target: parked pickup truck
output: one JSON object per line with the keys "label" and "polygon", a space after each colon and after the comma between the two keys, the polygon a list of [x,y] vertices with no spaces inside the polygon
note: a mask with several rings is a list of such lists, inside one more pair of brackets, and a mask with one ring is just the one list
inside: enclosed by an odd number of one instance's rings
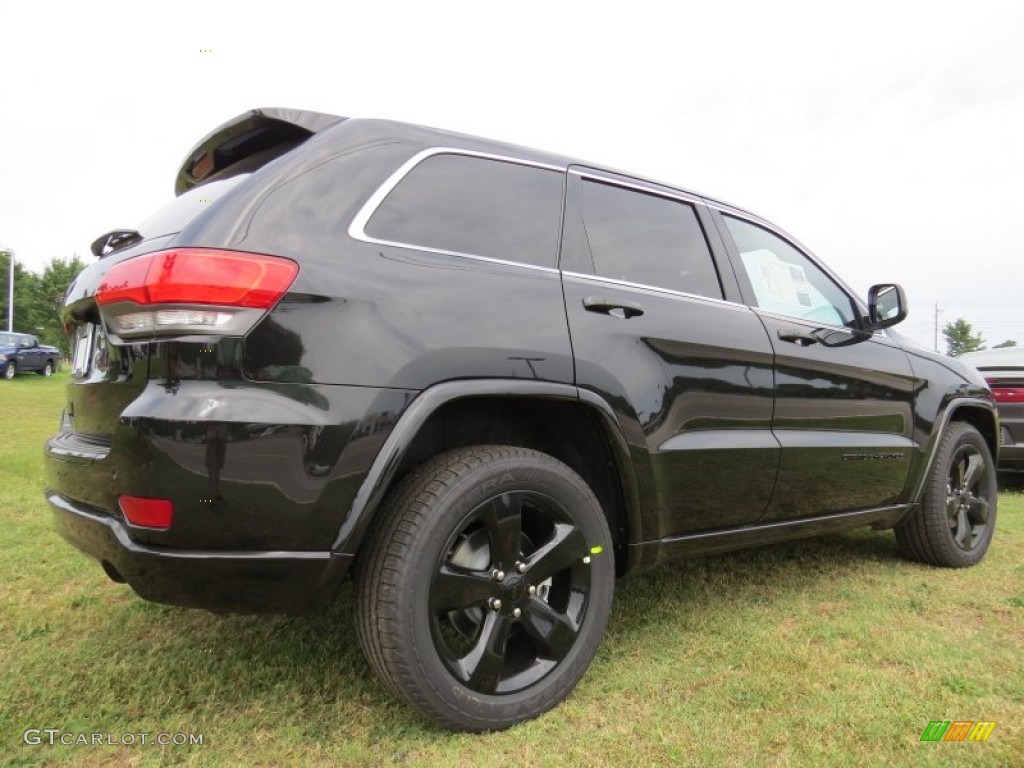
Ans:
{"label": "parked pickup truck", "polygon": [[54,346],[41,345],[35,335],[9,332],[0,333],[0,376],[8,380],[13,379],[17,372],[33,371],[48,377],[56,370],[59,352]]}

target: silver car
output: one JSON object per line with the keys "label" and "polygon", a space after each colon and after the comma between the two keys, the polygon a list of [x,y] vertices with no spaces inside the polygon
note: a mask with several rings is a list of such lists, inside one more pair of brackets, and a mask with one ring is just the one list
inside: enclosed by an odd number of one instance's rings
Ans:
{"label": "silver car", "polygon": [[964,354],[959,359],[977,369],[989,384],[997,402],[1001,425],[1000,449],[998,466],[1001,471],[1024,472],[1024,347],[1008,347]]}

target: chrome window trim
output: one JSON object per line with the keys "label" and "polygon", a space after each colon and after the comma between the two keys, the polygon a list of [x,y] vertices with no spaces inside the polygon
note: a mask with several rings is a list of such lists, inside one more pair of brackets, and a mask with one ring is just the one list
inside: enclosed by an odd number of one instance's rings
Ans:
{"label": "chrome window trim", "polygon": [[394,246],[422,252],[462,258],[482,262],[528,269],[548,273],[558,274],[560,270],[556,268],[519,262],[472,254],[398,242],[355,237],[357,239],[374,244]]}
{"label": "chrome window trim", "polygon": [[635,283],[614,278],[605,277],[597,275],[567,271],[562,271],[563,278],[573,280],[577,282],[597,282],[651,293],[662,294],[669,296],[723,305],[731,309],[743,311],[753,311],[748,305],[719,298],[711,297],[645,284]]}
{"label": "chrome window trim", "polygon": [[705,203],[700,197],[680,190],[647,185],[640,181],[634,182],[626,181],[608,176],[602,175],[600,171],[575,167],[570,167],[567,172],[581,178],[605,184],[631,189],[636,191],[682,202],[686,204],[697,205]]}
{"label": "chrome window trim", "polygon": [[466,258],[492,263],[525,268],[552,273],[559,273],[557,268],[531,264],[405,242],[388,240],[374,237],[365,232],[366,225],[391,191],[417,166],[430,157],[445,154],[465,156],[554,171],[564,174],[567,169],[562,166],[472,150],[441,146],[422,150],[406,161],[385,180],[371,195],[353,218],[348,229],[348,235],[353,239],[372,244],[406,248],[428,253]]}
{"label": "chrome window trim", "polygon": [[827,323],[819,323],[815,321],[804,318],[764,310],[759,307],[750,307],[760,316],[764,316],[771,319],[787,322],[791,322],[815,327],[817,329],[824,329],[840,331],[848,333],[860,330],[843,325],[838,325]]}

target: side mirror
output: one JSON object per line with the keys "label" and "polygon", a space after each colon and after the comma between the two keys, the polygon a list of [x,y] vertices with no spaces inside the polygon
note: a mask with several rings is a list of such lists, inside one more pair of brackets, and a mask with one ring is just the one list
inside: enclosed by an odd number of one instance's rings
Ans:
{"label": "side mirror", "polygon": [[873,330],[885,329],[901,322],[908,316],[908,303],[905,291],[899,284],[876,284],[870,288],[868,296],[869,315],[868,320],[868,329]]}

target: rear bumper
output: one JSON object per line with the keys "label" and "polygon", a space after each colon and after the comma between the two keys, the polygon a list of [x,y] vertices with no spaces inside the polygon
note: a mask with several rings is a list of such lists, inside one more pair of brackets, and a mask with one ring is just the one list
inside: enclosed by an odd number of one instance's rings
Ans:
{"label": "rear bumper", "polygon": [[998,470],[1003,471],[1024,472],[1024,443],[1016,444],[1004,444],[1000,446],[998,464]]}
{"label": "rear bumper", "polygon": [[144,546],[130,539],[125,524],[118,519],[76,503],[48,489],[46,496],[54,515],[55,525],[61,536],[74,546],[100,562],[112,579],[126,581],[142,598],[161,603],[206,609],[214,612],[302,614],[322,610],[331,602],[351,563],[352,556],[326,552],[261,551],[257,552],[189,551]]}
{"label": "rear bumper", "polygon": [[997,407],[999,414],[999,455],[998,466],[1000,472],[1024,472],[1024,402],[1000,402]]}
{"label": "rear bumper", "polygon": [[1000,403],[998,409],[1000,420],[1000,444],[998,462],[998,469],[1002,471],[1024,472],[1024,402],[1018,403]]}

